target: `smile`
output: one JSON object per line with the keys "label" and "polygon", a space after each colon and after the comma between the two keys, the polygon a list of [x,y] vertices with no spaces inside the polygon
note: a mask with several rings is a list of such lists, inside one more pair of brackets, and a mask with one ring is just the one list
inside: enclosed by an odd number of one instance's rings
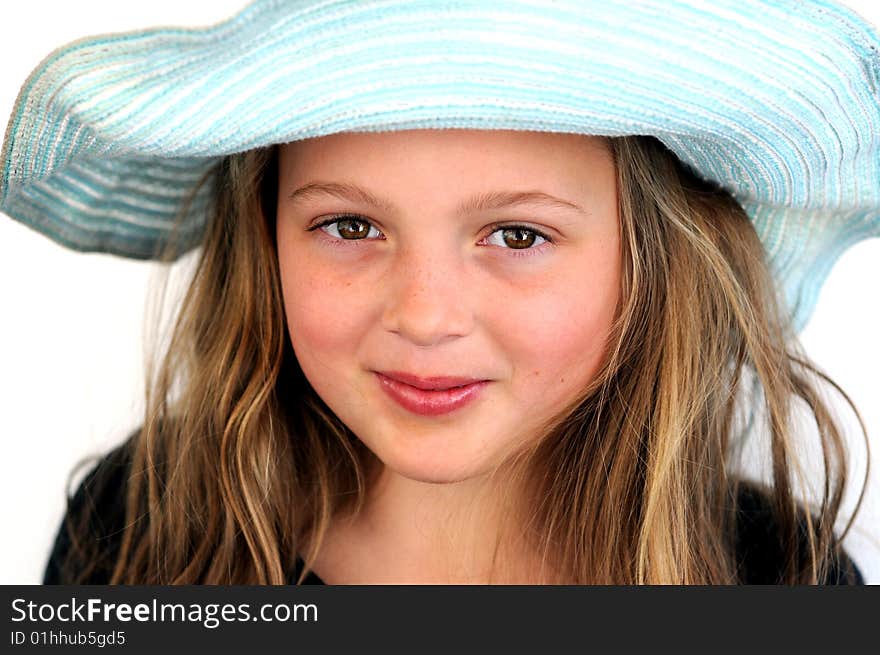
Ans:
{"label": "smile", "polygon": [[458,409],[477,399],[484,388],[489,384],[489,380],[478,381],[445,389],[421,389],[386,376],[380,373],[375,373],[380,386],[387,395],[405,409],[414,413],[425,416],[435,416],[445,414]]}

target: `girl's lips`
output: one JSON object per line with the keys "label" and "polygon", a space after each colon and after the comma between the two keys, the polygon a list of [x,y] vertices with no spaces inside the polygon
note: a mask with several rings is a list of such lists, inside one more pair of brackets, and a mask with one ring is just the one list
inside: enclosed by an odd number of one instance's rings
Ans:
{"label": "girl's lips", "polygon": [[425,390],[417,388],[403,382],[390,378],[377,372],[376,376],[382,389],[401,406],[410,411],[425,416],[435,416],[451,412],[477,399],[483,389],[488,385],[490,381],[484,380],[445,390]]}

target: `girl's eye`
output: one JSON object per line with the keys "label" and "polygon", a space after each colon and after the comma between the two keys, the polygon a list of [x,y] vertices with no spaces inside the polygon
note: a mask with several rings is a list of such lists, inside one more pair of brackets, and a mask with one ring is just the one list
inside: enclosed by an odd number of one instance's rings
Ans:
{"label": "girl's eye", "polygon": [[370,236],[374,238],[381,233],[365,219],[351,215],[335,216],[310,228],[310,231],[318,228],[337,239],[348,240],[362,240]]}
{"label": "girl's eye", "polygon": [[540,232],[522,225],[504,225],[496,227],[486,240],[492,245],[517,250],[534,249],[546,242],[550,242],[549,238]]}
{"label": "girl's eye", "polygon": [[[360,241],[382,237],[382,233],[366,219],[356,215],[336,215],[308,229],[309,231],[320,229],[332,237],[337,244],[343,241]],[[534,229],[521,225],[497,225],[493,231],[486,239],[489,244],[509,250],[534,251],[545,242],[553,242],[548,236]],[[532,253],[523,252],[511,254],[523,255]]]}

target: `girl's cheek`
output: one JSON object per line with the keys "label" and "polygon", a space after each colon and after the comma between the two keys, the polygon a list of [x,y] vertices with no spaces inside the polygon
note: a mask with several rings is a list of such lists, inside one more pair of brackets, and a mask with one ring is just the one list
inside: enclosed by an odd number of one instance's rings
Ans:
{"label": "girl's cheek", "polygon": [[338,348],[351,343],[353,333],[357,331],[370,301],[368,288],[364,289],[357,279],[343,275],[337,270],[320,268],[298,267],[289,271],[287,279],[283,281],[286,317],[294,346],[298,341],[305,347],[323,350]]}
{"label": "girl's cheek", "polygon": [[[506,332],[506,341],[538,363],[542,362],[550,366],[569,367],[573,361],[586,362],[601,353],[615,313],[618,297],[618,277],[610,267],[606,270],[579,271],[560,284],[546,284],[541,292],[526,296],[508,295],[510,299],[496,315],[495,324]],[[578,284],[570,284],[571,279],[586,280]]]}

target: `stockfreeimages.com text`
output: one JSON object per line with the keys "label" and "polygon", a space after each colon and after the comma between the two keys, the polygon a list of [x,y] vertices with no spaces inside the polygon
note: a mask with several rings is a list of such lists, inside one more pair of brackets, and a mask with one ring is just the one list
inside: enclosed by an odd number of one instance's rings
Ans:
{"label": "stockfreeimages.com text", "polygon": [[318,622],[318,608],[314,603],[300,604],[262,604],[253,613],[250,604],[210,603],[203,605],[195,603],[161,603],[154,599],[149,603],[105,603],[101,598],[88,598],[84,602],[74,598],[62,603],[37,603],[20,598],[12,601],[13,622],[106,622],[116,621],[125,622],[181,622],[200,623],[206,628],[213,629],[225,622],[259,621],[270,622]]}

